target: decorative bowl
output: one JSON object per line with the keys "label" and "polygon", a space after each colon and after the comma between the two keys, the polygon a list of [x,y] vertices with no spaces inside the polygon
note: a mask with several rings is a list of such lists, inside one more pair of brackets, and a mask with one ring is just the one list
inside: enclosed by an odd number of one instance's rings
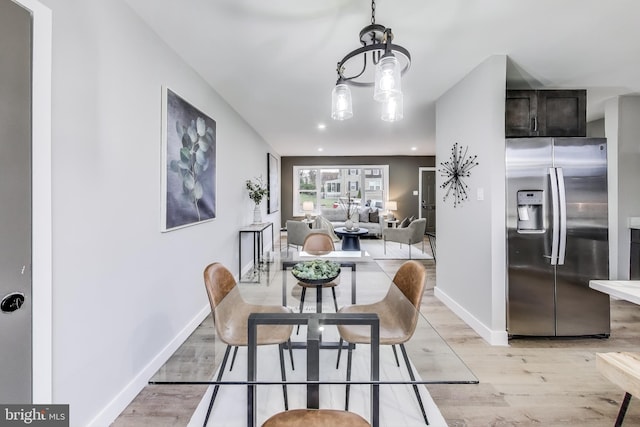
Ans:
{"label": "decorative bowl", "polygon": [[321,284],[328,283],[336,279],[340,274],[340,268],[339,264],[333,261],[325,260],[311,260],[309,261],[305,261],[295,264],[292,270],[293,276],[299,281],[310,284]]}

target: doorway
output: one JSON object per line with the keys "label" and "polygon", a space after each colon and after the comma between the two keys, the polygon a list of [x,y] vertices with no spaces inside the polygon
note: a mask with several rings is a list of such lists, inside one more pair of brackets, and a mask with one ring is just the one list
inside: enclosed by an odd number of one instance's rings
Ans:
{"label": "doorway", "polygon": [[426,218],[426,233],[435,233],[436,229],[436,218],[435,179],[436,167],[421,167],[419,170],[419,201],[420,205],[419,210],[420,214],[419,218]]}
{"label": "doorway", "polygon": [[0,371],[0,403],[32,403],[32,315],[33,311],[32,284],[32,167],[31,163],[32,151],[31,131],[32,127],[32,49],[32,35],[33,29],[31,12],[9,0],[0,0],[0,57],[4,58],[0,63],[0,199],[0,319],[0,342],[11,344],[0,346],[0,359],[3,365]]}

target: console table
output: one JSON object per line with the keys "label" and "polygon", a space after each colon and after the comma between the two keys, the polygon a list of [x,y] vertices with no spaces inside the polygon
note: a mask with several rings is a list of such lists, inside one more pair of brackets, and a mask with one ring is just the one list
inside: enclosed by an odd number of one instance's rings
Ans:
{"label": "console table", "polygon": [[263,245],[264,245],[263,233],[267,228],[271,228],[271,239],[272,245],[271,250],[274,251],[274,239],[273,222],[267,222],[265,223],[259,223],[246,226],[239,229],[239,272],[238,281],[242,283],[242,240],[243,234],[248,233],[253,235],[253,264],[252,268],[255,270],[257,265],[259,265],[262,260],[262,255],[264,251]]}

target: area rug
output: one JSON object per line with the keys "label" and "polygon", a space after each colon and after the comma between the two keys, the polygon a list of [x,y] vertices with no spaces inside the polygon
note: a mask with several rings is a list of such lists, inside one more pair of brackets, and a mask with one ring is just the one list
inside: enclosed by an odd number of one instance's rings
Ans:
{"label": "area rug", "polygon": [[[362,250],[366,250],[374,259],[409,259],[409,245],[395,242],[386,242],[386,255],[384,248],[384,243],[382,239],[361,239],[360,244]],[[422,251],[422,244],[414,244],[411,249],[411,259],[433,259],[430,250],[428,242],[425,242],[424,253]]]}
{"label": "area rug", "polygon": [[[380,385],[380,426],[425,426],[412,385]],[[243,427],[247,425],[247,385],[224,385],[220,387],[207,427]],[[272,415],[284,410],[282,385],[259,385],[257,393],[257,427]],[[258,379],[265,381],[280,381],[280,375],[278,364],[277,346],[264,346],[258,348]],[[321,372],[321,380],[330,381],[344,381],[346,377],[346,352],[343,352],[340,369],[335,369],[337,350],[322,350],[320,354]],[[370,387],[366,385],[352,385],[350,395],[350,411],[359,414],[370,422]],[[408,379],[405,367],[401,362],[402,369],[397,367],[390,346],[382,346],[380,350],[380,378]],[[345,385],[325,385],[320,387],[320,397],[321,407],[344,408]],[[353,355],[352,380],[369,380],[369,346],[359,345]],[[446,422],[424,385],[418,385],[430,426],[447,427]],[[306,352],[302,350],[294,350],[295,371],[291,371],[289,356],[285,353],[285,361],[287,368],[287,379],[291,381],[304,381],[306,374]],[[246,380],[246,348],[240,348],[233,370],[226,369],[223,379],[227,381],[234,380],[241,381]],[[306,408],[306,385],[288,386],[289,409]],[[188,426],[202,427],[214,386],[210,386],[195,411]],[[416,379],[420,381],[418,374]]]}

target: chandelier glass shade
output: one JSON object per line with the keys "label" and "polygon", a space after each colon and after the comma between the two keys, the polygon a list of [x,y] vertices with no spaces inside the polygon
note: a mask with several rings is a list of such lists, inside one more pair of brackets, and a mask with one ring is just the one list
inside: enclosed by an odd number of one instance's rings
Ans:
{"label": "chandelier glass shade", "polygon": [[384,56],[381,58],[376,66],[375,73],[375,81],[373,99],[379,102],[385,102],[391,97],[401,95],[401,72],[398,59],[394,56],[390,55],[391,56]]}
{"label": "chandelier glass shade", "polygon": [[345,120],[351,118],[353,115],[351,93],[350,88],[346,84],[342,83],[335,86],[332,92],[332,112],[331,117],[335,120]]}
{"label": "chandelier glass shade", "polygon": [[403,116],[403,97],[402,93],[388,97],[382,104],[382,111],[381,118],[383,121],[392,122],[402,120]]}
{"label": "chandelier glass shade", "polygon": [[389,121],[401,120],[403,116],[403,99],[401,87],[401,76],[409,69],[411,62],[410,52],[403,47],[392,43],[394,37],[391,29],[375,23],[375,0],[373,0],[371,25],[364,27],[360,32],[360,42],[362,46],[348,53],[342,60],[337,63],[337,81],[332,93],[332,119],[343,120],[353,117],[353,112],[351,100],[350,86],[361,87],[374,87],[373,96],[374,100],[382,103],[382,120]]}

